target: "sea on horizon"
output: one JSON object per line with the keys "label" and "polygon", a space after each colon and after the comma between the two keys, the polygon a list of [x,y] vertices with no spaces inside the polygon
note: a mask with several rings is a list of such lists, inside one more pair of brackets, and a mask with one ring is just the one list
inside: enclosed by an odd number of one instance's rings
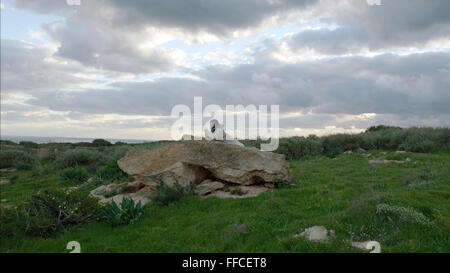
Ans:
{"label": "sea on horizon", "polygon": [[[55,137],[33,136],[19,136],[1,135],[0,138],[2,140],[8,140],[17,143],[21,141],[31,141],[39,144],[46,143],[60,143],[64,142],[69,143],[88,142],[92,142],[95,138],[88,138],[66,137]],[[114,143],[119,141],[132,144],[134,143],[138,143],[153,142],[153,140],[147,140],[125,139],[119,139],[105,138],[108,142]]]}

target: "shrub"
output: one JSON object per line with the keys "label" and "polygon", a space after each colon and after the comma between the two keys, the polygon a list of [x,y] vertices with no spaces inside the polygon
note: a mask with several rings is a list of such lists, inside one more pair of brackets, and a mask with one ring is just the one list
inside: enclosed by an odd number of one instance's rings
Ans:
{"label": "shrub", "polygon": [[35,148],[35,149],[39,148],[39,145],[37,143],[30,141],[22,141],[18,143],[20,144],[18,145],[21,145],[27,148]]}
{"label": "shrub", "polygon": [[68,180],[80,182],[83,182],[87,180],[89,175],[88,176],[88,172],[83,168],[77,166],[64,171],[61,173],[60,178],[64,180]]}
{"label": "shrub", "polygon": [[127,179],[130,177],[118,167],[117,162],[118,161],[114,160],[109,162],[106,166],[102,168],[97,172],[96,176],[107,182],[112,182],[123,179]]}
{"label": "shrub", "polygon": [[95,168],[95,169],[99,166],[105,164],[106,158],[102,154],[97,151],[95,151],[84,149],[76,149],[74,150],[70,150],[65,152],[57,157],[55,161],[55,167],[59,169],[63,169],[69,167],[74,167],[80,165],[91,166]]}
{"label": "shrub", "polygon": [[120,145],[116,146],[108,147],[104,150],[103,154],[107,157],[109,161],[114,160],[118,160],[126,155],[126,154],[129,150],[133,149],[133,147],[128,145]]}
{"label": "shrub", "polygon": [[0,140],[0,144],[5,145],[18,145],[17,143],[9,140]]}
{"label": "shrub", "polygon": [[114,145],[119,146],[123,145],[127,145],[127,143],[120,141],[118,141],[114,143]]}
{"label": "shrub", "polygon": [[91,142],[95,145],[93,146],[101,147],[108,146],[112,146],[113,144],[108,141],[107,141],[103,139],[96,139]]}
{"label": "shrub", "polygon": [[22,171],[32,170],[33,168],[34,167],[30,164],[26,163],[19,163],[17,166],[17,170]]}
{"label": "shrub", "polygon": [[140,200],[136,205],[132,198],[123,198],[119,208],[113,199],[111,203],[107,203],[103,209],[103,218],[113,227],[121,225],[133,224],[135,222],[140,219],[143,214],[144,210]]}
{"label": "shrub", "polygon": [[372,126],[365,130],[367,131],[364,132],[377,132],[386,130],[391,129],[402,129],[401,127],[389,126],[381,125],[377,125],[379,126]]}
{"label": "shrub", "polygon": [[377,207],[376,213],[383,216],[387,217],[392,220],[392,216],[403,222],[410,223],[415,223],[423,225],[430,225],[431,221],[425,216],[422,213],[418,212],[411,208],[392,206],[385,204],[378,204]]}
{"label": "shrub", "polygon": [[185,187],[181,186],[178,182],[175,182],[174,186],[170,187],[161,181],[160,182],[155,191],[152,197],[152,200],[156,205],[163,206],[167,205],[171,203],[180,201],[183,196],[189,195],[193,195],[194,186],[191,184]]}
{"label": "shrub", "polygon": [[0,168],[5,168],[16,167],[20,164],[25,163],[32,165],[36,163],[37,162],[37,158],[33,156],[29,153],[21,150],[1,150],[0,153]]}
{"label": "shrub", "polygon": [[101,208],[98,204],[98,200],[92,197],[75,192],[70,193],[57,190],[51,191],[47,190],[33,195],[20,205],[15,208],[16,212],[15,225],[17,227],[27,235],[34,236],[41,236],[45,237],[60,231],[65,231],[72,227],[78,226],[85,223],[100,219],[101,213]]}

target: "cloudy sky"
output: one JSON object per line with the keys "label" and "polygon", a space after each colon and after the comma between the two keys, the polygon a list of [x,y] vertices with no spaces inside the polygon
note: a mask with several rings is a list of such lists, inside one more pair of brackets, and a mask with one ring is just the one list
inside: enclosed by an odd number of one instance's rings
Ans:
{"label": "cloudy sky", "polygon": [[1,135],[88,137],[139,139],[170,139],[170,127],[174,120],[170,116],[172,106],[179,104],[193,105],[194,96],[203,96],[203,104],[236,105],[280,105],[280,129],[283,136],[351,132],[358,132],[370,126],[381,124],[404,126],[450,126],[450,0],[379,0],[381,5],[373,0],[149,0],[80,0],[80,5],[74,0],[1,0]]}

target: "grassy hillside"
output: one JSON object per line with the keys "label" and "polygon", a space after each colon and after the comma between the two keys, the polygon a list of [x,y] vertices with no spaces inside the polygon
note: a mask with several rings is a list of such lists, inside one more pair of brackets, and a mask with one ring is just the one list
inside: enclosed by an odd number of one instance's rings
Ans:
{"label": "grassy hillside", "polygon": [[[300,160],[289,160],[295,186],[275,190],[250,199],[223,199],[188,196],[167,206],[146,205],[144,217],[134,224],[112,228],[105,222],[95,221],[72,228],[65,232],[56,232],[48,237],[26,235],[17,230],[12,232],[8,230],[11,219],[5,211],[11,211],[26,197],[44,189],[66,188],[80,182],[61,179],[61,172],[71,168],[71,164],[63,165],[63,169],[55,169],[55,161],[61,161],[61,146],[57,154],[47,155],[29,168],[22,167],[18,170],[0,172],[0,178],[10,180],[7,184],[0,185],[1,215],[0,252],[66,252],[66,243],[74,240],[80,242],[82,252],[362,252],[349,246],[348,240],[376,240],[380,242],[382,252],[450,252],[450,151],[444,151],[426,154],[422,153],[399,153],[377,150],[326,157],[322,155],[302,156]],[[327,228],[335,230],[336,235],[329,243],[312,243],[292,236],[313,225],[323,225]],[[114,146],[100,147],[104,163],[119,158],[132,145],[124,145],[120,148]],[[90,175],[97,173],[103,166],[92,166],[88,159],[84,167]],[[100,179],[79,190],[82,195],[102,183],[107,183]],[[387,204],[389,209],[376,212],[379,204]],[[32,148],[22,148],[33,154]],[[385,159],[398,161],[383,163]]]}

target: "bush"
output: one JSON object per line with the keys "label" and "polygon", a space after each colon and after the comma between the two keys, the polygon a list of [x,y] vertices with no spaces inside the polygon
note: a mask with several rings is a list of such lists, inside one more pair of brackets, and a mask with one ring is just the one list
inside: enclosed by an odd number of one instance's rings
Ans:
{"label": "bush", "polygon": [[386,130],[390,129],[394,129],[394,130],[398,129],[402,129],[401,127],[389,126],[381,125],[377,125],[379,126],[373,126],[368,128],[365,132],[377,132]]}
{"label": "bush", "polygon": [[66,180],[81,182],[85,182],[88,178],[88,172],[83,168],[77,166],[69,169],[62,172],[60,176],[61,179]]}
{"label": "bush", "polygon": [[32,170],[33,168],[34,167],[30,164],[26,163],[19,163],[17,166],[17,170],[22,171]]}
{"label": "bush", "polygon": [[431,221],[425,216],[421,213],[416,211],[411,208],[392,206],[385,204],[378,204],[377,207],[376,213],[386,217],[390,220],[392,220],[392,218],[396,218],[402,222],[408,223],[412,223],[424,225],[430,225]]}
{"label": "bush", "polygon": [[[404,128],[380,125],[368,128],[364,133],[356,134],[338,134],[320,137],[313,135],[306,137],[308,138],[300,137],[281,138],[279,142],[279,147],[275,152],[285,155],[287,160],[298,160],[305,156],[312,156],[322,154],[328,157],[332,158],[343,152],[350,150],[354,151],[360,148],[367,150],[374,150],[378,149],[385,150],[403,150],[411,152],[417,152],[430,153],[442,150],[446,150],[450,149],[450,128],[419,128],[415,127],[409,128]],[[244,140],[243,143],[247,146],[251,146],[259,148],[261,144],[261,140]]]}
{"label": "bush", "polygon": [[103,153],[108,159],[109,161],[113,160],[117,160],[116,161],[125,156],[128,151],[132,149],[133,149],[133,147],[128,145],[117,145],[119,146],[106,147]]}
{"label": "bush", "polygon": [[0,153],[0,168],[7,168],[16,167],[19,165],[24,163],[32,165],[36,163],[37,162],[37,158],[33,156],[29,153],[21,150],[1,150]]}
{"label": "bush", "polygon": [[0,144],[3,145],[18,145],[17,143],[9,140],[0,140]]}
{"label": "bush", "polygon": [[63,169],[65,168],[79,166],[77,165],[92,166],[95,170],[98,166],[106,164],[106,158],[102,154],[97,151],[95,151],[84,149],[77,149],[71,150],[65,152],[57,157],[55,161],[55,167],[59,169]]}
{"label": "bush", "polygon": [[138,220],[139,220],[142,215],[144,210],[140,200],[136,205],[132,198],[123,198],[119,208],[113,199],[111,203],[107,203],[103,209],[103,218],[113,227],[121,225],[125,225],[132,224]]}
{"label": "bush", "polygon": [[30,141],[22,141],[18,143],[20,144],[18,145],[21,145],[27,148],[35,148],[35,149],[39,148],[39,145],[37,143]]}
{"label": "bush", "polygon": [[91,142],[95,145],[93,146],[101,147],[110,146],[114,145],[108,141],[107,141],[103,139],[96,139]]}
{"label": "bush", "polygon": [[127,179],[130,177],[118,167],[117,162],[118,161],[114,160],[109,162],[106,166],[102,168],[97,172],[96,176],[102,179],[103,181],[108,182],[113,182],[118,180]]}
{"label": "bush", "polygon": [[152,197],[152,201],[159,206],[164,206],[176,202],[180,201],[183,197],[189,195],[193,195],[194,186],[191,184],[185,187],[181,186],[178,182],[175,182],[174,186],[170,187],[161,181],[160,182],[155,191]]}
{"label": "bush", "polygon": [[40,236],[45,237],[60,231],[67,231],[69,228],[78,226],[85,223],[100,219],[101,215],[101,208],[98,204],[98,200],[92,197],[87,196],[80,193],[72,192],[73,193],[59,191],[44,191],[33,195],[20,205],[14,209],[15,213],[9,212],[5,213],[5,217],[8,217],[10,221],[13,221],[9,227],[19,229],[15,231],[6,231],[11,234],[19,231],[31,236]]}

